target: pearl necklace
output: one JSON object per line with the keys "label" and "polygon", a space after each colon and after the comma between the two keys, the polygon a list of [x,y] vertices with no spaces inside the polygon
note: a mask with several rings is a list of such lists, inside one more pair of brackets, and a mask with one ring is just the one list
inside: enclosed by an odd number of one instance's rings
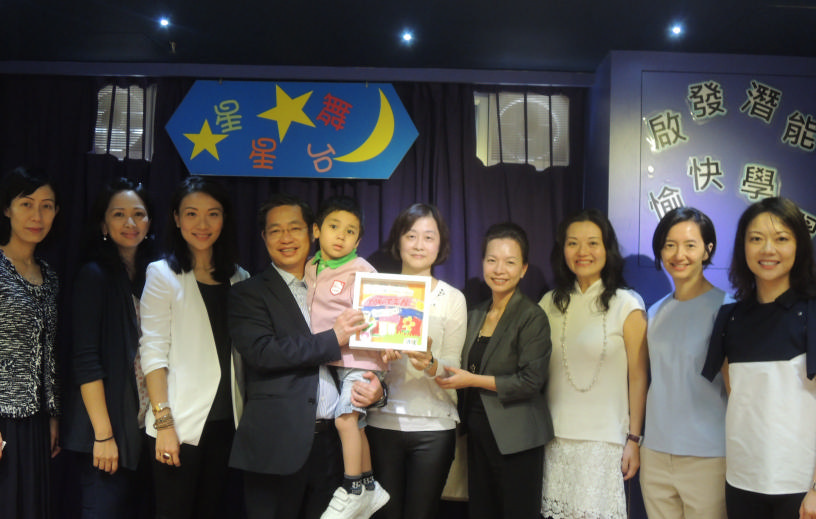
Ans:
{"label": "pearl necklace", "polygon": [[590,391],[597,381],[603,364],[605,359],[607,347],[607,331],[606,327],[607,321],[607,312],[603,312],[603,319],[602,323],[603,329],[603,345],[599,360],[592,379],[589,385],[585,387],[579,387],[575,382],[571,373],[567,357],[566,340],[566,333],[567,319],[569,306],[564,313],[564,317],[562,325],[561,341],[562,363],[568,380],[573,388],[581,393]]}

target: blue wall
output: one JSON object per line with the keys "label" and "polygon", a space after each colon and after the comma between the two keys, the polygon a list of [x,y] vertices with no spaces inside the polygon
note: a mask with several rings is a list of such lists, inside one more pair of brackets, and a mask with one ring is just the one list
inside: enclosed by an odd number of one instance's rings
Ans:
{"label": "blue wall", "polygon": [[[787,99],[793,95],[812,98],[815,92],[810,88],[816,78],[816,59],[779,57],[701,54],[655,53],[612,51],[596,72],[589,108],[586,185],[586,206],[606,209],[615,228],[627,259],[627,279],[649,305],[671,290],[669,278],[654,269],[652,256],[642,254],[650,249],[650,243],[640,243],[644,236],[650,237],[657,221],[656,217],[644,218],[643,209],[648,202],[642,195],[641,176],[644,169],[642,154],[643,103],[643,74],[649,72],[676,72],[706,75],[724,75],[743,74],[753,77],[779,77],[780,81],[801,85],[801,92],[786,90]],[[731,291],[726,275],[733,234],[733,226],[738,214],[719,219],[712,213],[720,246],[727,245],[726,254],[715,256],[715,264],[707,270],[707,276],[716,286]],[[798,160],[810,166],[793,172],[788,171],[781,194],[792,198],[805,207],[804,201],[797,199],[793,185],[815,185],[811,177],[816,170],[816,152],[801,152]],[[774,142],[772,153],[779,153],[780,143]],[[734,138],[733,148],[739,148],[743,142]],[[784,122],[787,112],[774,115]],[[745,92],[733,92],[734,96],[745,96]]]}

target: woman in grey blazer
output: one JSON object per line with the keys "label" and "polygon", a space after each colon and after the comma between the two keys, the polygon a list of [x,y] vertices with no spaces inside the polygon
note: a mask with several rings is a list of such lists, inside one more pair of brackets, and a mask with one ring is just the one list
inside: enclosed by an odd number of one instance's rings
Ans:
{"label": "woman in grey blazer", "polygon": [[545,313],[518,290],[518,283],[527,271],[529,247],[525,231],[513,222],[492,225],[485,235],[482,248],[484,278],[493,296],[469,312],[467,332],[462,358],[463,369],[446,367],[444,377],[437,377],[438,384],[445,389],[463,389],[460,400],[460,416],[469,436],[468,446],[469,514],[470,519],[507,518],[534,519],[539,517],[544,445],[552,438],[553,429],[545,393],[551,349],[549,324]]}

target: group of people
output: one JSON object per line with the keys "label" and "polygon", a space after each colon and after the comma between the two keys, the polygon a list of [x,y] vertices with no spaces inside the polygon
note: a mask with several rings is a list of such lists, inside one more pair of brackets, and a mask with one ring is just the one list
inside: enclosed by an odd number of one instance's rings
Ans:
{"label": "group of people", "polygon": [[559,224],[551,258],[555,285],[537,304],[518,289],[528,267],[529,241],[523,228],[510,222],[490,226],[482,241],[483,277],[492,297],[468,310],[462,293],[432,273],[451,253],[450,231],[436,207],[417,202],[396,218],[384,247],[401,265],[400,273],[430,277],[428,351],[373,351],[348,348],[349,339],[367,327],[363,314],[350,304],[355,273],[374,270],[356,251],[364,231],[363,213],[353,198],[332,197],[316,213],[300,198],[275,193],[258,211],[258,227],[270,259],[269,268],[252,277],[237,264],[235,214],[227,192],[210,177],[185,178],[172,197],[164,255],[159,256],[149,235],[155,213],[144,187],[122,178],[105,186],[92,208],[81,267],[71,290],[71,386],[59,391],[56,356],[57,276],[35,253],[59,215],[59,196],[48,178],[18,167],[0,181],[0,433],[0,517],[49,518],[49,459],[65,449],[77,455],[83,517],[201,518],[223,516],[229,467],[240,470],[245,511],[248,518],[433,518],[456,456],[458,442],[465,437],[469,518],[627,518],[624,484],[638,473],[649,518],[816,518],[816,267],[808,228],[798,207],[787,199],[769,198],[751,205],[739,220],[730,272],[736,300],[703,275],[717,248],[713,222],[698,209],[672,209],[659,222],[652,241],[656,267],[668,273],[675,289],[648,309],[623,278],[623,257],[611,222],[598,210],[583,210]]}

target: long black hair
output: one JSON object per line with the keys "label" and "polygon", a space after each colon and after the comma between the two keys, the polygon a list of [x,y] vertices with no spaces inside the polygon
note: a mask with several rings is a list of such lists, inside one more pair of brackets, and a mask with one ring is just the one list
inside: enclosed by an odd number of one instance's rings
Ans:
{"label": "long black hair", "polygon": [[175,216],[179,216],[180,204],[186,196],[196,193],[203,193],[210,196],[218,202],[223,208],[223,225],[220,235],[213,245],[212,262],[212,276],[215,281],[226,283],[235,274],[237,258],[237,245],[234,214],[231,201],[225,189],[217,182],[207,177],[199,176],[191,176],[183,180],[172,196],[166,235],[167,261],[172,270],[178,274],[189,271],[193,269],[193,258],[192,253],[175,222]]}
{"label": "long black hair", "polygon": [[[85,232],[83,252],[85,261],[97,261],[103,268],[113,271],[124,269],[125,267],[116,244],[111,239],[104,240],[101,227],[105,220],[108,208],[113,197],[120,192],[133,191],[141,200],[145,207],[148,216],[152,222],[154,214],[152,204],[149,194],[143,185],[126,178],[118,178],[107,183],[98,194],[92,206],[88,223]],[[140,296],[145,282],[145,276],[147,264],[155,259],[156,255],[155,239],[150,234],[137,246],[131,289],[135,295]]]}
{"label": "long black hair", "polygon": [[569,305],[577,277],[568,267],[564,254],[568,227],[574,223],[581,222],[590,222],[594,224],[601,230],[602,240],[606,254],[606,262],[601,271],[601,277],[603,289],[598,302],[603,311],[608,311],[611,299],[619,288],[628,288],[623,275],[624,262],[614,229],[606,216],[597,209],[586,209],[570,216],[559,224],[556,236],[556,240],[551,253],[551,261],[555,279],[555,287],[553,295],[554,304],[563,314]]}

